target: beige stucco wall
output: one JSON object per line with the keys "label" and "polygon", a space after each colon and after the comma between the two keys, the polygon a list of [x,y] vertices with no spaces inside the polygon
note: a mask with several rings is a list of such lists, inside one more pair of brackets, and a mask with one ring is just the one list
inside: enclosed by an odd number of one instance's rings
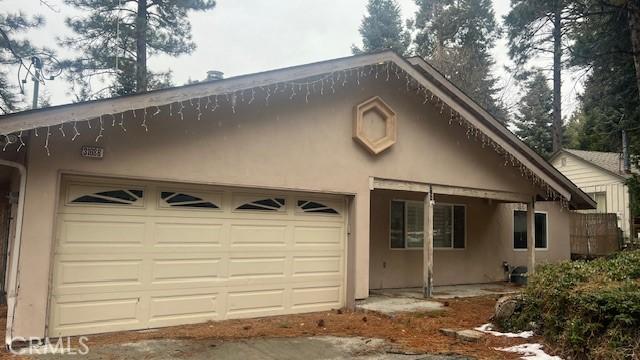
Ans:
{"label": "beige stucco wall", "polygon": [[[213,113],[205,112],[199,122],[187,102],[183,122],[176,116],[177,106],[173,109],[174,117],[169,120],[167,107],[157,118],[148,119],[149,133],[140,126],[140,110],[136,119],[127,114],[124,133],[118,125],[111,127],[111,116],[104,117],[105,133],[99,144],[105,148],[104,160],[81,159],[80,150],[81,145],[95,145],[98,123],[95,119],[90,130],[85,123],[78,124],[80,137],[72,142],[69,135],[73,133],[69,124],[66,128],[67,137],[63,138],[59,129],[51,129],[50,156],[43,149],[45,136],[31,137],[28,158],[29,171],[27,184],[19,292],[14,336],[44,336],[45,330],[56,204],[61,173],[65,172],[160,180],[354,194],[354,217],[348,221],[355,244],[350,250],[354,259],[355,296],[360,299],[369,295],[369,180],[370,176],[533,194],[532,185],[515,169],[506,169],[502,158],[476,140],[468,139],[465,130],[443,118],[439,110],[406,92],[404,81],[374,83],[362,80],[359,88],[338,88],[336,94],[312,97],[307,105],[302,95],[291,101],[288,93],[272,98],[268,107],[260,97],[253,104],[239,103],[234,115],[224,98],[220,97],[221,106]],[[379,156],[372,156],[351,138],[354,105],[377,94],[397,112],[398,124],[397,144]],[[486,254],[494,250],[483,248]]]}
{"label": "beige stucco wall", "polygon": [[[501,264],[506,261],[513,266],[527,266],[527,251],[513,249],[513,210],[517,208],[525,210],[526,206],[519,204],[496,203],[485,199],[436,195],[435,199],[436,203],[465,204],[467,209],[466,218],[467,234],[465,249],[434,249],[434,285],[444,285],[478,283],[500,281],[506,279]],[[423,269],[423,249],[402,250],[389,248],[389,208],[391,200],[424,200],[424,194],[393,191],[384,191],[376,190],[371,195],[370,262],[369,285],[371,289],[413,287],[422,287]],[[548,217],[548,249],[536,251],[536,263],[556,262],[570,258],[569,228],[568,224],[569,216],[568,210],[561,210],[557,203],[549,202],[537,202],[536,211],[546,212]]]}

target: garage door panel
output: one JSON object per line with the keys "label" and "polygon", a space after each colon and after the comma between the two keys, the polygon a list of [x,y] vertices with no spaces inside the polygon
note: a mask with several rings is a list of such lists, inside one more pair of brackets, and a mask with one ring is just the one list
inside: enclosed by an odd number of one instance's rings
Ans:
{"label": "garage door panel", "polygon": [[[320,198],[292,193],[286,195],[258,194],[233,189],[136,181],[109,184],[110,180],[91,179],[85,187],[79,177],[73,177],[75,195],[93,191],[99,196],[110,196],[114,193],[100,194],[109,189],[116,191],[120,188],[137,197],[133,207],[121,204],[91,204],[62,202],[59,207],[49,322],[49,336],[75,335],[203,322],[211,320],[264,316],[339,308],[344,304],[345,232],[342,198]],[[144,189],[143,193],[130,193],[129,189]],[[66,188],[66,177],[62,185],[63,199]],[[196,202],[205,202],[197,207],[188,207]],[[276,209],[254,209],[262,205]]]}
{"label": "garage door panel", "polygon": [[340,254],[326,255],[317,255],[310,256],[307,254],[303,255],[297,255],[293,257],[292,274],[294,276],[315,276],[338,275],[341,273],[342,265],[342,257]]}
{"label": "garage door panel", "polygon": [[56,281],[53,293],[58,294],[85,292],[96,292],[113,291],[140,287],[142,283],[143,271],[143,263],[142,259],[124,259],[120,258],[104,259],[95,259],[77,260],[73,259],[60,259],[57,264],[55,277]]}
{"label": "garage door panel", "polygon": [[116,218],[112,219],[108,219],[96,217],[80,217],[75,219],[71,218],[66,219],[60,223],[60,237],[59,246],[66,247],[121,247],[141,246],[144,242],[146,227],[144,221],[124,221]]}
{"label": "garage door panel", "polygon": [[223,236],[223,225],[219,223],[212,224],[208,223],[179,222],[156,222],[154,226],[154,243],[156,247],[166,248],[167,247],[174,247],[180,250],[180,248],[218,248],[222,246]]}
{"label": "garage door panel", "polygon": [[229,291],[227,298],[227,318],[234,317],[265,316],[272,313],[276,313],[284,311],[285,307],[285,303],[286,291],[284,287],[275,287],[277,288],[249,290],[242,291],[238,290]]}
{"label": "garage door panel", "polygon": [[181,257],[162,259],[154,259],[152,263],[153,267],[151,271],[152,276],[151,285],[164,284],[170,284],[174,283],[178,284],[186,282],[191,283],[192,287],[220,279],[221,261],[220,257],[191,258],[192,257]]}
{"label": "garage door panel", "polygon": [[52,297],[52,321],[49,326],[52,331],[51,336],[99,333],[139,327],[143,325],[144,306],[136,294],[118,293],[117,294],[79,295]]}
{"label": "garage door panel", "polygon": [[248,254],[246,253],[242,256],[231,256],[229,259],[229,270],[228,277],[231,279],[255,279],[269,277],[279,277],[283,278],[286,274],[287,264],[287,258],[283,256],[267,256],[256,254]]}
{"label": "garage door panel", "polygon": [[189,294],[182,291],[172,295],[167,294],[151,296],[150,301],[150,310],[149,323],[151,327],[195,323],[220,319],[219,308],[219,298],[220,296],[218,292],[203,292],[201,289],[199,293]]}
{"label": "garage door panel", "polygon": [[231,224],[230,235],[230,246],[238,248],[261,247],[285,247],[287,243],[287,226],[281,225],[272,225],[264,223],[239,223]]}
{"label": "garage door panel", "polygon": [[295,224],[293,231],[294,246],[299,247],[308,247],[313,246],[326,248],[328,247],[341,248],[344,235],[342,226],[321,226],[308,224],[302,225]]}
{"label": "garage door panel", "polygon": [[291,305],[292,309],[314,308],[323,307],[321,308],[332,307],[340,307],[342,296],[342,288],[340,285],[324,286],[300,287],[292,288],[292,296]]}

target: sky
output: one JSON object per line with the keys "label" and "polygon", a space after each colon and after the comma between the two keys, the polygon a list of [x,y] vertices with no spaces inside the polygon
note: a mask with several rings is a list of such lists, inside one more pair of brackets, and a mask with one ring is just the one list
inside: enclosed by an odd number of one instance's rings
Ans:
{"label": "sky", "polygon": [[[175,58],[166,56],[152,56],[149,61],[149,68],[155,71],[172,70],[174,83],[181,86],[190,79],[199,80],[204,78],[208,70],[220,70],[227,77],[342,57],[351,55],[351,44],[360,45],[359,25],[365,12],[366,0],[219,0],[212,11],[191,13],[192,33],[197,48],[193,53]],[[1,12],[22,10],[28,14],[40,14],[46,18],[46,26],[26,34],[37,45],[55,46],[57,37],[71,34],[64,22],[65,17],[79,16],[77,10],[65,5],[62,0],[47,0],[57,9],[52,10],[37,0],[0,0]],[[504,66],[509,64],[506,41],[502,38],[493,50],[496,62],[494,73],[500,77],[504,98],[508,105],[516,104],[519,98],[518,88]],[[44,86],[53,106],[70,102],[72,98],[69,94],[69,85],[60,78],[49,82]],[[573,79],[565,77],[563,84],[563,110],[566,115],[571,114],[577,103],[574,97],[581,86],[574,86]],[[493,0],[496,17],[500,23],[509,9],[509,0]],[[404,18],[413,17],[416,7],[414,0],[398,0]],[[25,100],[30,103],[32,84],[26,87]],[[69,50],[57,48],[59,57],[72,55]]]}

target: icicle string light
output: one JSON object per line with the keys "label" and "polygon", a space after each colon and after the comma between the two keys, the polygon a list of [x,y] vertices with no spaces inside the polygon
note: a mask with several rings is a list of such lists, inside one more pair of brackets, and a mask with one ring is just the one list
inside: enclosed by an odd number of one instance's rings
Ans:
{"label": "icicle string light", "polygon": [[17,149],[18,152],[26,145],[23,140],[23,131],[20,131],[18,137],[19,143],[20,141],[19,145]]}
{"label": "icicle string light", "polygon": [[[232,114],[236,114],[238,103],[252,105],[258,98],[259,92],[263,94],[263,106],[268,106],[274,97],[283,96],[293,100],[304,96],[305,103],[308,103],[318,95],[323,96],[336,94],[337,88],[349,85],[359,86],[365,78],[380,79],[387,82],[394,81],[404,83],[402,88],[413,96],[417,96],[425,106],[431,106],[442,115],[452,127],[455,123],[462,128],[467,138],[479,141],[482,147],[491,149],[504,158],[504,166],[517,167],[522,176],[528,178],[532,183],[541,188],[548,199],[559,200],[568,206],[568,202],[559,193],[499,144],[491,138],[491,135],[478,128],[440,98],[429,88],[420,83],[401,67],[392,62],[385,62],[377,64],[367,65],[354,68],[336,71],[306,79],[306,81],[284,81],[273,84],[234,90],[220,93],[196,96],[187,100],[170,102],[166,104],[150,105],[156,110],[151,114],[155,117],[161,113],[161,106],[168,106],[168,117],[174,119],[174,103],[179,107],[177,113],[181,121],[185,119],[185,104],[189,104],[193,118],[200,120],[202,116],[202,100],[206,101],[204,109],[214,112],[220,107],[219,96],[223,96],[223,104],[229,108]],[[104,114],[99,117],[100,130],[95,140],[97,142],[103,137],[104,131],[103,116],[112,116],[112,127],[116,122],[115,114]],[[91,130],[91,119],[71,119],[74,133],[72,140],[80,136],[77,126],[77,121],[85,121]],[[141,126],[145,132],[149,131],[147,120],[147,110],[145,106]],[[47,126],[46,152],[50,156],[49,145],[50,130]],[[125,133],[124,112],[120,112],[120,126]],[[3,134],[5,138],[4,148],[13,144],[6,140],[9,134]],[[17,145],[18,151],[25,147],[19,135],[20,144]],[[64,136],[64,124],[60,122],[60,132]],[[136,119],[136,109],[131,109],[133,118]],[[38,128],[33,131],[38,137]]]}

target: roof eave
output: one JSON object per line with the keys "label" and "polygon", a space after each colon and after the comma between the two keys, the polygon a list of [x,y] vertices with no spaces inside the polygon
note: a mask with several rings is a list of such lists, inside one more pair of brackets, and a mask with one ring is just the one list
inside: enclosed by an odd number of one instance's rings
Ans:
{"label": "roof eave", "polygon": [[152,108],[186,100],[233,92],[321,75],[369,65],[392,62],[441,99],[446,99],[449,106],[460,106],[461,116],[472,120],[479,130],[484,132],[531,170],[538,169],[543,180],[575,205],[590,204],[591,199],[559,172],[519,140],[490,114],[453,85],[421,58],[406,59],[392,51],[388,50],[380,52],[347,57],[235,77],[217,81],[194,84],[121,97],[59,106],[44,109],[21,112],[0,117],[0,134],[7,134],[30,129],[57,125],[67,122],[88,120],[100,116],[128,111],[133,109]]}

